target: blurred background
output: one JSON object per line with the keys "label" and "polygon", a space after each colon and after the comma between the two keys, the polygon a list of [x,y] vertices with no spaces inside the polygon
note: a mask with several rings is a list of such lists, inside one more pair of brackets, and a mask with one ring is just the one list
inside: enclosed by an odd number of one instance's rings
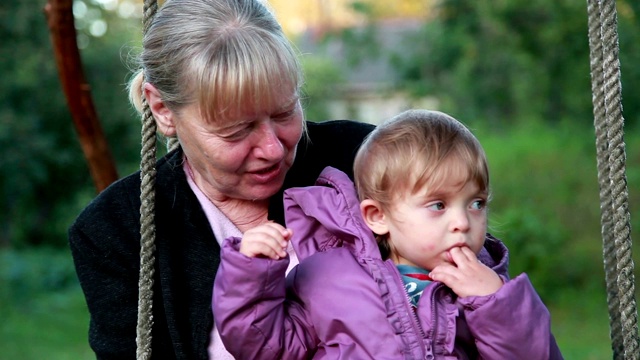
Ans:
{"label": "blurred background", "polygon": [[[600,217],[591,95],[586,1],[562,0],[360,0],[271,0],[271,4],[286,31],[301,52],[306,74],[305,93],[306,118],[313,121],[346,118],[375,123],[413,106],[445,111],[471,127],[486,149],[491,170],[493,198],[490,208],[490,230],[510,247],[512,276],[526,271],[551,312],[553,330],[566,359],[606,359],[612,357],[604,279]],[[43,10],[45,0],[4,0],[0,5],[0,136],[0,271],[0,359],[94,359],[87,343],[88,315],[67,245],[66,230],[77,214],[96,194],[61,87]],[[85,72],[120,177],[138,169],[140,146],[140,120],[128,103],[125,85],[141,40],[141,0],[75,0],[73,10]],[[628,182],[633,239],[639,239],[640,137],[640,2],[617,1],[618,10]]]}

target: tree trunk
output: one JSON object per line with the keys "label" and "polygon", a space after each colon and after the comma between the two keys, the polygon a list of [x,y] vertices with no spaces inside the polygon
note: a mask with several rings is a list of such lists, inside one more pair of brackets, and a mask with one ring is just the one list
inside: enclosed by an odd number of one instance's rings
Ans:
{"label": "tree trunk", "polygon": [[88,163],[89,169],[97,192],[101,191],[118,178],[117,171],[95,109],[91,95],[90,86],[85,79],[80,54],[77,46],[76,33],[72,8],[73,0],[49,0],[44,9],[50,33],[59,74],[62,85],[84,155]]}

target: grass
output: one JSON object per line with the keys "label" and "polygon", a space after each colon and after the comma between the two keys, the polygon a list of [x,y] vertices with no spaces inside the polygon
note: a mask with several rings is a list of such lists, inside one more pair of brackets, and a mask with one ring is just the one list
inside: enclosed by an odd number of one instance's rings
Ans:
{"label": "grass", "polygon": [[85,301],[74,273],[71,257],[65,250],[42,248],[17,251],[0,249],[0,335],[0,359],[16,359],[27,360],[34,359],[71,360],[94,359],[95,357],[88,345],[88,313]]}
{"label": "grass", "polygon": [[32,359],[69,360],[96,359],[88,345],[87,338],[88,314],[82,293],[79,287],[51,293],[33,294],[38,296],[27,304],[15,305],[3,316],[3,320],[0,324],[0,359],[19,359],[28,360]]}
{"label": "grass", "polygon": [[566,297],[558,304],[549,307],[552,318],[552,330],[565,359],[595,360],[612,359],[611,341],[609,335],[609,324],[605,292],[593,291],[589,293],[579,292],[571,290],[565,293]]}

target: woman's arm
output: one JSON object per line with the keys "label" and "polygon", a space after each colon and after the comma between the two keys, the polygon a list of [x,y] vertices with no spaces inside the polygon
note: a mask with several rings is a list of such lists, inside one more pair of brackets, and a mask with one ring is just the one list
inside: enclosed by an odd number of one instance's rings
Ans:
{"label": "woman's arm", "polygon": [[135,216],[137,212],[127,196],[112,196],[126,188],[122,182],[104,192],[84,210],[69,229],[69,242],[78,277],[84,293],[90,314],[89,342],[98,359],[135,359],[136,348],[135,339],[136,333],[139,262],[139,222]]}

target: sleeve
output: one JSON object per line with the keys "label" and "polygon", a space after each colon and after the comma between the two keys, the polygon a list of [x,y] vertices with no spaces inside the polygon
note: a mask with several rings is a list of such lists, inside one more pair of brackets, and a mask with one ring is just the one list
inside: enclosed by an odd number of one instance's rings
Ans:
{"label": "sleeve", "polygon": [[238,252],[240,238],[225,239],[222,250],[221,264],[218,270],[214,284],[212,307],[215,323],[225,347],[237,359],[305,359],[312,355],[318,344],[314,329],[303,306],[295,299],[286,297],[285,272],[289,262],[288,258],[277,261],[263,258],[249,258]]}
{"label": "sleeve", "polygon": [[477,348],[482,359],[506,359],[557,360],[563,358],[551,332],[550,313],[534,289],[527,275],[522,274],[505,283],[499,291],[489,296],[463,298],[459,299],[464,308],[465,316],[469,327],[476,341]]}
{"label": "sleeve", "polygon": [[136,352],[135,338],[136,334],[139,263],[139,221],[135,216],[138,212],[127,196],[113,196],[122,194],[112,188],[107,190],[88,206],[69,229],[69,243],[76,270],[87,304],[90,315],[89,342],[98,359],[134,359]]}

